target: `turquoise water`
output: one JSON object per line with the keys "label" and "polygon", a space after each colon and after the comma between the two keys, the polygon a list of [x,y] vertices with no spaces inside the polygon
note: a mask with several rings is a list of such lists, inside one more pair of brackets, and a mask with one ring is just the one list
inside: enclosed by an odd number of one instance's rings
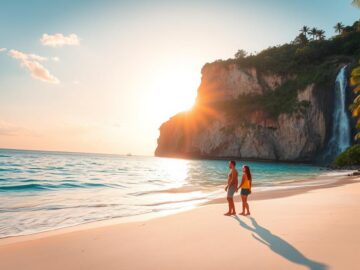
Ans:
{"label": "turquoise water", "polygon": [[[214,198],[224,196],[224,187],[228,170],[228,161],[210,160],[192,160],[149,157],[57,152],[10,150],[0,149],[0,237],[27,234],[80,224],[93,221],[138,215],[180,210],[191,208]],[[321,168],[309,165],[276,163],[246,162],[251,168],[255,187],[272,188],[280,185],[286,181],[303,179],[316,176],[323,172]],[[245,163],[238,161],[238,167]]]}

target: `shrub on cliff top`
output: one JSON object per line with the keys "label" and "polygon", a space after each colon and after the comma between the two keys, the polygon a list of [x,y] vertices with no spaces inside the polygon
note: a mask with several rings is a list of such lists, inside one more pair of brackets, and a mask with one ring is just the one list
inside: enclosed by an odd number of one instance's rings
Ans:
{"label": "shrub on cliff top", "polygon": [[241,68],[248,68],[255,67],[258,71],[275,73],[281,75],[290,73],[295,74],[308,71],[309,66],[316,66],[324,62],[330,57],[336,57],[341,58],[345,56],[358,58],[360,55],[360,32],[358,29],[360,24],[357,20],[353,25],[347,27],[348,31],[343,35],[338,35],[326,40],[313,40],[308,42],[302,43],[295,42],[267,48],[259,53],[247,55],[243,53],[238,54],[234,59],[222,60],[218,60],[217,62],[222,63],[225,67],[231,64],[236,64]]}
{"label": "shrub on cliff top", "polygon": [[360,165],[360,144],[356,144],[348,148],[343,152],[336,157],[336,158],[332,163],[332,167],[342,167],[347,166]]}

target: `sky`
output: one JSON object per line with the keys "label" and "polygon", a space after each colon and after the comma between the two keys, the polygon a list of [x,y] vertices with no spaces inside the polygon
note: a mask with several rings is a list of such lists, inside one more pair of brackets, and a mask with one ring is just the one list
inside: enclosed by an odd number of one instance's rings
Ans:
{"label": "sky", "polygon": [[353,7],[350,0],[314,0],[290,1],[286,0],[190,1],[154,1],[61,0],[57,1],[33,0],[0,0],[0,148],[30,149],[144,155],[154,155],[160,125],[178,112],[189,109],[193,105],[201,78],[201,68],[205,63],[232,57],[239,48],[251,52],[258,52],[268,47],[289,42],[294,39],[303,25],[324,29],[328,37],[334,34],[333,26],[338,22],[348,25],[359,19],[360,10]]}

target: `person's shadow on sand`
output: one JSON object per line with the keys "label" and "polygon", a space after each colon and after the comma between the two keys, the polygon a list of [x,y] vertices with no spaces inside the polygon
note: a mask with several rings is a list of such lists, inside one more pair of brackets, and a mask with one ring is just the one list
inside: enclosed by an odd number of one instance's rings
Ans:
{"label": "person's shadow on sand", "polygon": [[294,263],[306,266],[311,270],[324,270],[328,269],[328,266],[324,264],[311,260],[306,257],[298,250],[280,237],[273,234],[268,230],[257,223],[255,219],[251,217],[250,219],[252,223],[253,227],[251,227],[244,222],[237,216],[233,217],[239,222],[240,226],[252,232],[252,236],[257,240],[263,244],[267,246],[274,252],[288,260]]}

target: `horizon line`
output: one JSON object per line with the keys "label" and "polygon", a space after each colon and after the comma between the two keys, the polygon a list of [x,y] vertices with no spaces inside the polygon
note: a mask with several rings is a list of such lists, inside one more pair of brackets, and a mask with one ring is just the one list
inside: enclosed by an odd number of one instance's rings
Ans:
{"label": "horizon line", "polygon": [[[105,155],[123,156],[127,156],[128,154],[113,153],[95,152],[86,152],[78,151],[60,150],[52,150],[32,149],[28,149],[10,148],[6,148],[0,147],[0,151],[3,150],[7,150],[24,151],[43,152],[61,153],[74,154],[86,154]],[[147,157],[153,157],[156,155],[140,155],[129,153],[132,155],[130,156]]]}

